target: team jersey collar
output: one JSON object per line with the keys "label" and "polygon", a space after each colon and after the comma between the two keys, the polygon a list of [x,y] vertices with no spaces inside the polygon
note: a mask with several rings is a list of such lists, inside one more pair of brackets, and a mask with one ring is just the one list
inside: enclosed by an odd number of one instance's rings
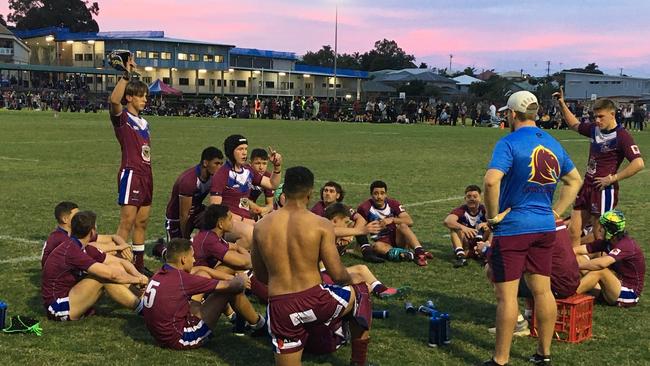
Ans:
{"label": "team jersey collar", "polygon": [[67,235],[69,235],[67,231],[68,230],[66,230],[60,226],[56,226],[58,227],[54,230],[57,231],[59,231],[66,234]]}
{"label": "team jersey collar", "polygon": [[73,243],[79,247],[79,248],[83,249],[83,244],[78,238],[74,236],[70,236],[71,239]]}

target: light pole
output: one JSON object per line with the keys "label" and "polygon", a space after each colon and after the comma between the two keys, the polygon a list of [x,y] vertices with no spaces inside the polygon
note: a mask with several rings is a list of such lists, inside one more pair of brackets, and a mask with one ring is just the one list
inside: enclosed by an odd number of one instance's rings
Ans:
{"label": "light pole", "polygon": [[448,74],[451,75],[452,71],[452,64],[453,54],[449,54],[449,69]]}
{"label": "light pole", "polygon": [[[336,100],[337,96],[337,49],[338,27],[338,4],[337,2],[335,9],[335,37],[334,58],[334,100]],[[329,84],[329,82],[326,83]]]}

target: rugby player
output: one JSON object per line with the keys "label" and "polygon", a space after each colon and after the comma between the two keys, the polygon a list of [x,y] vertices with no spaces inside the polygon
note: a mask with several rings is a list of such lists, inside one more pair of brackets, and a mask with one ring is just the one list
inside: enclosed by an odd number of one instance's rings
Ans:
{"label": "rugby player", "polygon": [[[630,307],[637,304],[641,295],[644,286],[645,270],[645,259],[641,248],[625,229],[626,223],[625,217],[620,210],[611,210],[604,213],[599,220],[604,234],[605,240],[597,240],[589,244],[573,248],[578,257],[580,270],[588,271],[581,280],[577,293],[583,293],[593,290],[599,283],[600,287],[600,293],[607,304],[623,307]],[[587,259],[584,255],[605,251],[605,255]]]}
{"label": "rugby player", "polygon": [[467,258],[479,257],[479,253],[476,249],[477,242],[485,240],[491,241],[491,234],[486,221],[485,208],[481,201],[481,189],[475,185],[470,185],[465,188],[465,204],[452,210],[444,220],[443,225],[448,228],[450,232],[452,248],[456,257],[455,267],[467,265]]}
{"label": "rugby player", "polygon": [[[146,107],[148,88],[145,83],[139,80],[130,80],[130,72],[134,71],[137,66],[130,55],[126,67],[128,71],[117,82],[109,99],[110,105],[110,117],[117,139],[120,144],[122,157],[117,179],[118,185],[118,203],[121,207],[120,212],[120,220],[117,233],[127,242],[132,233],[132,246],[135,266],[140,272],[144,272],[144,246],[149,218],[153,192],[153,178],[151,164],[151,156],[149,126],[147,121],[139,113]],[[121,103],[126,100],[126,109]]]}
{"label": "rugby player", "polygon": [[[261,187],[262,186],[253,186],[250,191],[249,202],[250,211],[255,215],[255,219],[261,217],[273,210],[273,204],[274,190]],[[260,174],[269,178],[271,178],[271,173],[267,171],[269,156],[267,151],[263,149],[257,148],[252,150],[250,159],[252,168]],[[264,204],[261,206],[257,204],[258,198],[264,193]]]}
{"label": "rugby player", "polygon": [[[559,92],[553,94],[559,101],[561,113],[569,128],[590,139],[589,157],[583,185],[574,203],[570,231],[574,246],[579,246],[583,227],[589,224],[593,225],[593,230],[596,239],[602,239],[599,228],[599,219],[602,214],[615,208],[618,201],[619,181],[632,177],[644,168],[644,161],[641,155],[640,150],[627,130],[616,122],[616,105],[611,99],[602,99],[596,100],[593,106],[594,122],[581,123],[570,110],[565,101],[563,89]],[[618,171],[624,158],[630,163],[622,170]]]}
{"label": "rugby player", "polygon": [[[403,208],[399,201],[388,197],[387,192],[387,186],[385,182],[377,180],[371,183],[370,188],[371,198],[359,205],[356,212],[368,222],[379,221],[382,229],[379,233],[371,237],[375,241],[373,250],[378,254],[392,261],[407,260],[412,260],[420,266],[427,266],[427,259],[432,259],[433,257],[430,252],[425,251],[417,238],[411,228],[413,221],[409,214]],[[407,250],[412,248],[414,252]]]}
{"label": "rugby player", "polygon": [[[351,365],[366,365],[371,320],[371,303],[366,283],[351,285],[352,278],[341,262],[335,243],[335,237],[332,223],[310,212],[307,207],[313,189],[314,177],[308,168],[294,167],[286,171],[283,191],[286,197],[285,206],[267,215],[255,225],[253,236],[252,255],[254,273],[262,283],[268,284],[269,297],[268,314],[271,339],[277,365],[300,365],[303,351],[314,353],[332,353],[344,342],[343,320],[349,321],[352,347]],[[323,284],[319,268],[320,260],[328,273],[336,285]]]}
{"label": "rugby player", "polygon": [[129,261],[105,254],[89,244],[90,240],[96,233],[96,215],[89,211],[82,211],[75,214],[71,221],[71,236],[52,251],[45,262],[42,273],[41,295],[46,312],[49,319],[59,321],[78,320],[85,316],[93,313],[93,306],[104,292],[121,306],[140,312],[141,308],[140,298],[129,289],[128,284],[146,285],[148,281],[147,277],[139,273]]}
{"label": "rugby player", "polygon": [[252,307],[245,308],[241,306],[246,300],[243,291],[248,285],[248,279],[244,273],[238,274],[230,280],[215,280],[201,270],[191,275],[194,260],[191,242],[183,238],[176,238],[167,243],[166,258],[167,262],[151,279],[146,289],[143,301],[144,307],[143,312],[145,323],[151,334],[161,346],[181,350],[200,347],[210,338],[220,316],[229,304],[239,313],[251,319],[257,319],[253,326],[254,329],[261,329],[265,324],[265,319],[257,314]]}
{"label": "rugby player", "polygon": [[[556,237],[554,212],[564,212],[577,192],[581,183],[580,176],[561,144],[544,131],[536,127],[535,118],[540,107],[535,95],[527,91],[512,93],[504,109],[512,132],[497,142],[484,179],[485,187],[485,204],[489,224],[494,226],[494,236],[488,258],[497,301],[495,354],[485,365],[502,365],[508,362],[513,333],[517,318],[517,293],[522,274],[533,295],[539,334],[537,351],[529,360],[538,365],[550,364],[550,350],[557,310],[550,284],[550,277],[552,269],[552,246]],[[564,183],[555,206],[551,205],[554,192],[560,179]]]}
{"label": "rugby player", "polygon": [[249,248],[251,242],[254,222],[251,215],[249,203],[250,187],[255,186],[260,186],[266,189],[275,189],[280,184],[281,174],[282,156],[276,151],[269,148],[270,152],[269,157],[274,169],[270,178],[259,173],[247,163],[248,147],[248,141],[243,135],[231,135],[224,140],[224,152],[227,158],[226,162],[213,176],[210,192],[210,204],[225,204],[233,214],[234,223],[230,238],[245,248]]}

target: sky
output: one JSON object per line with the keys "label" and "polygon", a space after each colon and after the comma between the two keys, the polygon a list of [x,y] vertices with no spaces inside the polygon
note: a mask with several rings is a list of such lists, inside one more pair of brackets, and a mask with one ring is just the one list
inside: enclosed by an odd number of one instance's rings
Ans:
{"label": "sky", "polygon": [[[479,71],[494,68],[497,72],[519,70],[534,75],[545,75],[549,60],[551,73],[567,68],[582,67],[594,61],[607,74],[623,73],[632,76],[650,77],[650,1],[639,0],[593,1],[571,0],[503,0],[499,1],[477,0],[405,0],[399,1],[377,0],[244,0],[230,1],[208,0],[141,0],[137,1],[98,0],[100,12],[97,18],[101,31],[140,30],[163,30],[166,36],[228,44],[244,47],[294,52],[299,55],[311,50],[315,51],[328,44],[334,46],[335,9],[338,3],[338,53],[365,52],[373,48],[376,40],[394,39],[404,51],[415,56],[417,62],[425,62],[431,67],[448,68],[451,53],[452,71],[473,67]],[[0,3],[0,14],[8,14],[8,1]]]}

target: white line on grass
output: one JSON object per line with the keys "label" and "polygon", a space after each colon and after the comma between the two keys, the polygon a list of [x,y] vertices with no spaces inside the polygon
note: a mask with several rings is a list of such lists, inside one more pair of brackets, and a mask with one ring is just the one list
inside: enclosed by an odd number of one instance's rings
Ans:
{"label": "white line on grass", "polygon": [[10,236],[4,235],[0,235],[0,240],[4,240],[22,243],[23,244],[42,244],[45,242],[43,241],[42,241],[27,239]]}
{"label": "white line on grass", "polygon": [[[348,182],[344,182],[338,181],[336,182],[344,186],[347,185],[365,186],[369,186],[371,184],[369,183],[364,183]],[[330,181],[328,180],[314,180],[317,182],[323,183],[328,182]]]}
{"label": "white line on grass", "polygon": [[38,256],[22,256],[24,257],[19,257],[7,259],[0,260],[0,264],[11,264],[27,262],[40,261],[42,257]]}
{"label": "white line on grass", "polygon": [[18,161],[35,162],[39,162],[39,160],[35,159],[34,159],[14,158],[5,156],[0,156],[0,160],[5,160]]}
{"label": "white line on grass", "polygon": [[444,202],[454,200],[459,200],[463,198],[465,196],[452,196],[450,197],[433,200],[424,201],[406,204],[402,205],[405,207],[412,207],[424,205],[428,204]]}

